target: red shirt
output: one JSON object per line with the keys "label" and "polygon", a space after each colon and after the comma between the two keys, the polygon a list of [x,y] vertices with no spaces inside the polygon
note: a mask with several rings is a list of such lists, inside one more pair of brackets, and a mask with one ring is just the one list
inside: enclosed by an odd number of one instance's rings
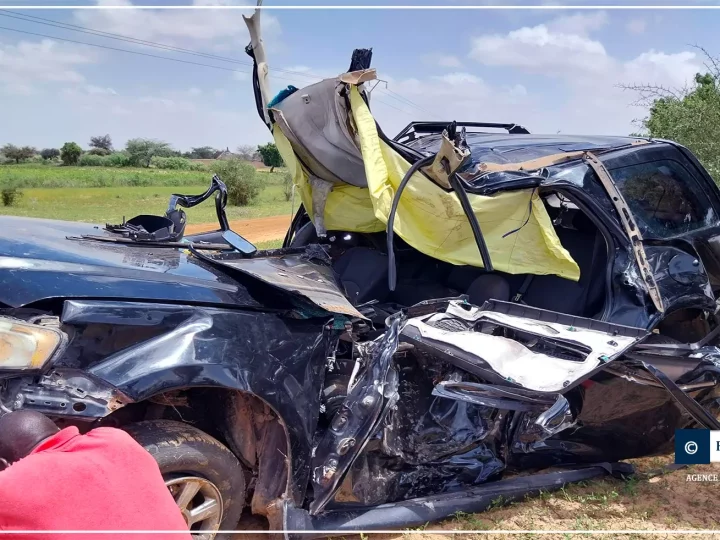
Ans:
{"label": "red shirt", "polygon": [[27,530],[40,531],[63,530],[148,530],[185,531],[185,534],[149,535],[138,534],[78,535],[54,535],[43,532],[19,535],[3,534],[0,539],[39,540],[89,540],[93,539],[156,540],[191,540],[184,520],[172,496],[164,484],[158,465],[150,454],[124,431],[112,428],[99,427],[82,436],[76,427],[67,427],[43,442],[29,455],[0,473],[0,530]]}

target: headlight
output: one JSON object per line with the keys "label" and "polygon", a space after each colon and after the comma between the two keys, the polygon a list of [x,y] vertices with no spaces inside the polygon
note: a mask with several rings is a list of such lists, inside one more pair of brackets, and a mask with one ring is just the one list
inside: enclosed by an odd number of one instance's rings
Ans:
{"label": "headlight", "polygon": [[59,331],[54,329],[0,316],[0,370],[7,369],[33,370],[42,368],[58,349],[63,341],[63,334]]}

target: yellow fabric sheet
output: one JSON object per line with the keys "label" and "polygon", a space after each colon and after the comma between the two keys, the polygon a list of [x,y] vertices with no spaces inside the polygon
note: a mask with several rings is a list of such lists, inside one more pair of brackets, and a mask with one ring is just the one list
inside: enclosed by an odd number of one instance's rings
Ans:
{"label": "yellow fabric sheet", "polygon": [[[552,274],[574,280],[579,280],[579,268],[559,241],[541,199],[534,190],[522,190],[487,196],[468,194],[486,241],[495,269],[512,274]],[[328,230],[345,230],[353,232],[376,232],[384,230],[395,192],[410,165],[379,138],[375,121],[357,89],[353,85],[350,96],[351,108],[358,133],[369,189],[345,185],[335,187],[327,199],[325,222]],[[416,173],[403,191],[394,223],[394,232],[416,249],[432,257],[457,265],[482,266],[482,262],[468,221],[456,196],[441,189],[421,173]],[[307,174],[297,159],[287,139],[276,126],[273,133],[279,150],[292,175],[306,209],[312,208],[311,191]]]}
{"label": "yellow fabric sheet", "polygon": [[[327,200],[325,212],[325,225],[328,230],[337,230],[366,233],[385,231],[385,223],[381,222],[375,217],[373,205],[367,189],[355,187],[348,184],[334,187]],[[280,153],[293,178],[294,183],[305,208],[312,214],[312,189],[308,181],[308,175],[297,158],[289,141],[276,124],[273,128],[273,135]]]}

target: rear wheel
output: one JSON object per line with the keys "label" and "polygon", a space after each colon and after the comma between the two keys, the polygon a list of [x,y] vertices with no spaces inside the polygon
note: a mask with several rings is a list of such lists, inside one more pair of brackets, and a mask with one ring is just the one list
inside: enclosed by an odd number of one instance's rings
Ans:
{"label": "rear wheel", "polygon": [[216,530],[236,529],[245,503],[245,478],[242,466],[232,452],[220,442],[203,431],[181,422],[166,420],[155,420],[129,424],[123,428],[152,455],[158,464],[164,479],[196,540],[211,540],[216,537]]}

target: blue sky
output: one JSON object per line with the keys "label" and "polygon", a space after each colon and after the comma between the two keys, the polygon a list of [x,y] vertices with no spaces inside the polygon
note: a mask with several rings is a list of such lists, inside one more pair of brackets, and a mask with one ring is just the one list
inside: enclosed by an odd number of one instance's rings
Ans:
{"label": "blue sky", "polygon": [[[303,86],[346,70],[353,47],[373,47],[373,64],[382,80],[370,99],[376,116],[387,133],[394,134],[411,120],[452,119],[521,123],[534,132],[626,134],[634,130],[631,120],[644,116],[644,109],[630,105],[638,96],[618,88],[617,84],[644,82],[680,88],[704,67],[702,54],[691,45],[698,44],[720,57],[720,10],[684,11],[657,10],[424,10],[269,10],[262,12],[273,87],[277,90],[288,84]],[[243,63],[231,63],[142,46],[0,15],[0,27],[218,66],[221,70],[146,57],[0,29],[0,142],[55,148],[72,139],[85,146],[92,135],[109,133],[118,147],[131,137],[162,138],[182,150],[205,144],[223,148],[265,142],[270,137],[255,113],[245,47],[249,37],[238,10],[11,10],[16,13],[155,42],[234,59]],[[100,5],[132,5],[130,0],[99,0]],[[463,7],[481,1],[454,0],[447,5]],[[228,3],[232,0],[195,0],[195,4]],[[694,5],[711,6],[719,2],[695,0]],[[394,4],[426,4],[430,2],[402,0]],[[313,0],[313,4],[339,4],[328,0]],[[59,1],[40,1],[41,5],[60,5]],[[0,0],[0,7],[20,3]],[[311,3],[284,1],[285,5]]]}

